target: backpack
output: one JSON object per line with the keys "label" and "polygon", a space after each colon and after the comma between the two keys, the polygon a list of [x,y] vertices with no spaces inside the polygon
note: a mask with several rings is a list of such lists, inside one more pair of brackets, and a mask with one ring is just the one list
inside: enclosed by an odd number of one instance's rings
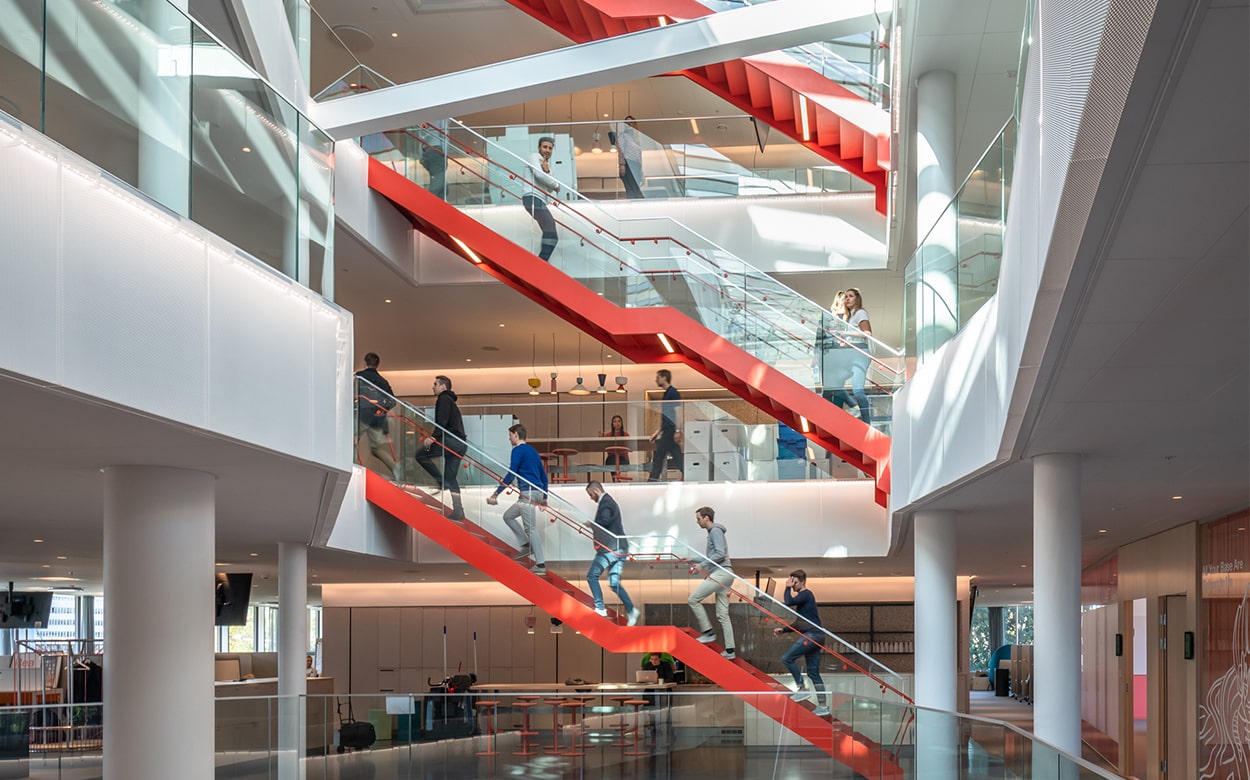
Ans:
{"label": "backpack", "polygon": [[383,427],[389,410],[395,405],[395,400],[384,394],[379,388],[366,381],[357,381],[357,413],[359,421],[375,427]]}

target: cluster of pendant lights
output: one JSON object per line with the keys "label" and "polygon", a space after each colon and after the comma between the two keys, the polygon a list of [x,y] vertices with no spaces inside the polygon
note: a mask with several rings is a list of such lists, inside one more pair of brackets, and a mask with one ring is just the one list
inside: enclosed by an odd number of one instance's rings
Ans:
{"label": "cluster of pendant lights", "polygon": [[[575,386],[567,392],[571,395],[589,395],[593,393],[604,394],[611,392],[627,394],[626,385],[629,379],[622,374],[613,378],[617,386],[612,392],[607,387],[607,373],[599,373],[597,377],[599,384],[598,388],[593,391],[585,385],[583,376],[578,376]],[[539,396],[542,382],[538,377],[535,367],[536,361],[536,334],[534,340],[534,357],[532,361],[532,369],[535,374],[528,379],[529,395]],[[557,371],[552,371],[550,375],[550,394],[554,395],[558,394],[557,381]],[[578,351],[579,375],[581,368],[581,333],[578,337]],[[553,333],[553,363],[555,363],[555,337]]]}

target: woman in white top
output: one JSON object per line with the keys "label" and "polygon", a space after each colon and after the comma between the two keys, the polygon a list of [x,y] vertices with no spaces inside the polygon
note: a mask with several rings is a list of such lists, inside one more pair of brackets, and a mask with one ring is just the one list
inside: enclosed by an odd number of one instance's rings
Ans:
{"label": "woman in white top", "polygon": [[[857,404],[861,420],[867,424],[871,424],[871,413],[867,397],[865,393],[866,374],[871,361],[870,344],[867,338],[861,339],[852,338],[849,343],[855,348],[851,350],[851,394]],[[848,325],[870,336],[872,332],[868,313],[863,307],[863,300],[859,288],[847,288],[844,294],[845,317]]]}

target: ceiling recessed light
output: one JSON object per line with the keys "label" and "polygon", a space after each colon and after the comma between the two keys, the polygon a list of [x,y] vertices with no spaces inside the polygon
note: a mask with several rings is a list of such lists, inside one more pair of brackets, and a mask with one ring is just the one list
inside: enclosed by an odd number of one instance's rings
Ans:
{"label": "ceiling recessed light", "polygon": [[43,567],[41,568],[51,568],[51,566],[47,564],[45,564],[41,566]]}
{"label": "ceiling recessed light", "polygon": [[500,322],[498,326],[501,328],[505,327],[505,324]]}
{"label": "ceiling recessed light", "polygon": [[251,558],[252,557],[257,557],[260,555],[257,553],[253,552],[249,554]]}
{"label": "ceiling recessed light", "polygon": [[79,581],[78,578],[66,576],[41,576],[33,578],[33,579],[41,581],[52,582],[75,582]]}
{"label": "ceiling recessed light", "polygon": [[42,543],[45,541],[41,538],[37,538],[32,540],[35,543]]}
{"label": "ceiling recessed light", "polygon": [[1027,568],[1027,564],[1020,564],[1020,567],[1023,568]]}
{"label": "ceiling recessed light", "polygon": [[392,303],[392,299],[384,299],[384,303],[388,304]]}
{"label": "ceiling recessed light", "polygon": [[466,357],[465,362],[469,363],[473,362],[471,358],[467,358]]}
{"label": "ceiling recessed light", "polygon": [[1246,527],[1238,527],[1236,530],[1240,532],[1244,532],[1246,529]]}
{"label": "ceiling recessed light", "polygon": [[225,562],[218,562],[214,565],[220,567],[226,566],[230,566],[232,564]]}
{"label": "ceiling recessed light", "polygon": [[1172,500],[1180,500],[1184,497],[1180,495],[1174,495],[1173,497],[1172,495]]}
{"label": "ceiling recessed light", "polygon": [[391,35],[392,38],[397,38],[399,37],[399,33],[397,32],[392,32]]}
{"label": "ceiling recessed light", "polygon": [[61,555],[63,556],[56,556],[57,560],[66,560],[67,558],[68,557]]}
{"label": "ceiling recessed light", "polygon": [[248,146],[244,146],[243,148],[242,146],[242,152],[247,153],[251,153],[252,149]]}

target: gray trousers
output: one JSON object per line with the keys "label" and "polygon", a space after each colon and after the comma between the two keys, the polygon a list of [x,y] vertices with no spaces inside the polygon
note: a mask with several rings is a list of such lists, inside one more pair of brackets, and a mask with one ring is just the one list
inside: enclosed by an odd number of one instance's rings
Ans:
{"label": "gray trousers", "polygon": [[735,648],[733,630],[729,613],[729,590],[735,578],[733,572],[723,569],[717,569],[699,585],[690,596],[688,602],[701,632],[712,631],[713,627],[701,602],[711,595],[715,594],[715,607],[716,615],[722,629],[725,648]]}
{"label": "gray trousers", "polygon": [[[536,565],[545,565],[545,558],[543,553],[540,534],[536,522],[536,502],[545,497],[542,490],[521,490],[517,502],[505,510],[503,517],[505,523],[512,531],[518,540],[518,547],[528,544],[531,548]],[[518,515],[523,519],[523,525],[517,522]]]}

